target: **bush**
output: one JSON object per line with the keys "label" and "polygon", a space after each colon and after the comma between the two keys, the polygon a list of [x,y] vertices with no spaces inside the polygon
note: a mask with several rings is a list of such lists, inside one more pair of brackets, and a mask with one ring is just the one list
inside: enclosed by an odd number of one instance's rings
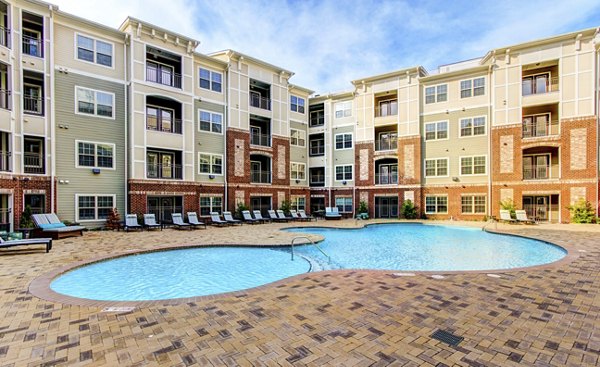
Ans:
{"label": "bush", "polygon": [[242,212],[250,209],[249,208],[249,207],[242,202],[240,202],[239,204],[238,202],[237,208],[235,212],[236,217],[240,218],[244,217],[243,216]]}
{"label": "bush", "polygon": [[408,219],[414,219],[418,218],[418,212],[417,208],[413,203],[411,200],[405,200],[402,204],[401,210],[401,214],[403,218]]}
{"label": "bush", "polygon": [[291,203],[289,200],[286,200],[282,201],[279,209],[283,211],[286,216],[289,216],[290,214],[291,207]]}
{"label": "bush", "polygon": [[567,207],[569,210],[571,215],[571,219],[573,223],[594,223],[596,218],[595,211],[590,202],[582,198],[575,203]]}
{"label": "bush", "polygon": [[515,214],[516,207],[513,200],[511,199],[506,199],[502,201],[500,201],[500,206],[502,210],[507,210],[510,212],[511,218],[516,218],[516,212]]}
{"label": "bush", "polygon": [[21,215],[20,223],[19,224],[20,228],[33,228],[34,224],[32,218],[32,214],[31,207],[27,204],[24,210]]}
{"label": "bush", "polygon": [[367,213],[368,213],[368,207],[366,202],[364,201],[360,201],[359,204],[358,211],[357,209],[358,214]]}

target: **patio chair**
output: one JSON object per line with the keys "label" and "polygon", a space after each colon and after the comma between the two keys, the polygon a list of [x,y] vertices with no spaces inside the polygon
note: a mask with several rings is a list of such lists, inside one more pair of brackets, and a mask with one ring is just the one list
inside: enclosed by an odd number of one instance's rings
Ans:
{"label": "patio chair", "polygon": [[228,226],[229,224],[228,222],[221,219],[219,214],[216,212],[210,212],[211,222],[212,225],[219,226]]}
{"label": "patio chair", "polygon": [[206,223],[199,221],[196,212],[189,212],[187,213],[188,219],[188,223],[194,227],[194,228],[202,226],[205,228],[206,228]]}
{"label": "patio chair", "polygon": [[511,217],[510,212],[509,210],[500,210],[500,221],[501,221],[513,224],[517,223],[517,221]]}
{"label": "patio chair", "polygon": [[135,214],[127,214],[126,217],[124,228],[127,233],[130,229],[137,230],[143,230],[143,228],[138,222],[137,215]]}
{"label": "patio chair", "polygon": [[12,240],[4,241],[0,236],[0,248],[7,248],[16,246],[39,245],[45,245],[46,254],[48,253],[52,247],[52,238],[33,238],[16,240]]}
{"label": "patio chair", "polygon": [[281,218],[276,214],[275,210],[268,210],[268,213],[271,220],[277,222],[288,222],[288,219],[286,218]]}
{"label": "patio chair", "polygon": [[262,212],[261,214],[260,210],[253,210],[254,218],[265,223],[267,222],[271,222],[271,220],[270,218],[266,218],[262,217]]}
{"label": "patio chair", "polygon": [[535,221],[528,218],[525,210],[517,210],[515,211],[516,215],[516,218],[517,222],[527,224],[536,224],[536,222]]}
{"label": "patio chair", "polygon": [[308,221],[317,220],[317,218],[312,216],[313,215],[307,215],[304,210],[299,210],[298,213],[300,217],[307,220]]}
{"label": "patio chair", "polygon": [[242,221],[235,219],[232,217],[232,213],[228,211],[224,211],[223,214],[223,216],[226,222],[231,224],[234,225],[242,225],[243,223]]}
{"label": "patio chair", "polygon": [[144,214],[144,227],[148,229],[156,229],[160,228],[161,232],[162,230],[162,226],[161,224],[156,222],[155,214]]}
{"label": "patio chair", "polygon": [[276,213],[278,217],[279,218],[286,221],[293,220],[295,219],[291,217],[287,217],[283,211],[284,210],[276,210]]}
{"label": "patio chair", "polygon": [[301,217],[296,210],[290,210],[290,215],[293,220],[302,221],[306,221],[307,219]]}
{"label": "patio chair", "polygon": [[258,219],[254,218],[252,218],[250,211],[246,210],[241,212],[245,222],[252,224],[260,224],[262,221]]}
{"label": "patio chair", "polygon": [[339,213],[339,211],[337,207],[326,207],[325,212],[325,219],[334,220],[338,220],[342,218],[342,217]]}
{"label": "patio chair", "polygon": [[183,220],[182,215],[181,213],[171,213],[173,225],[175,225],[177,229],[192,229],[192,227],[189,223],[185,223]]}
{"label": "patio chair", "polygon": [[67,226],[62,222],[59,219],[57,215],[53,213],[47,214],[38,214],[32,215],[32,219],[41,232],[41,233],[45,235],[49,235],[53,239],[59,239],[68,237],[79,236],[83,236],[83,230],[86,228],[78,225],[74,226]]}

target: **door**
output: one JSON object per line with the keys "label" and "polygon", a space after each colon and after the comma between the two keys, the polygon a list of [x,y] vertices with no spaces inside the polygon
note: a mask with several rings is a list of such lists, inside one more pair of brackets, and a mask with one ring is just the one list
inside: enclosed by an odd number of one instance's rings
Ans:
{"label": "door", "polygon": [[12,230],[11,215],[11,204],[10,195],[6,194],[0,194],[0,231],[4,231],[8,232]]}
{"label": "door", "polygon": [[161,158],[162,168],[162,178],[172,178],[174,177],[173,172],[173,156],[172,156],[168,154],[163,154]]}
{"label": "door", "polygon": [[148,152],[147,155],[147,177],[150,178],[157,178],[158,176],[158,153]]}
{"label": "door", "polygon": [[261,162],[257,161],[251,161],[251,182],[259,183],[262,182],[261,179]]}
{"label": "door", "polygon": [[379,212],[379,217],[382,218],[389,218],[390,214],[389,209],[389,199],[384,197],[380,198],[378,199],[380,199]]}
{"label": "door", "polygon": [[389,184],[389,166],[387,165],[382,165],[380,166],[379,175],[379,184]]}
{"label": "door", "polygon": [[548,221],[548,210],[549,198],[545,196],[539,196],[535,198],[535,220],[538,221]]}
{"label": "door", "polygon": [[25,84],[23,92],[24,92],[24,111],[37,114],[42,114],[41,103],[41,99],[42,95],[40,86]]}

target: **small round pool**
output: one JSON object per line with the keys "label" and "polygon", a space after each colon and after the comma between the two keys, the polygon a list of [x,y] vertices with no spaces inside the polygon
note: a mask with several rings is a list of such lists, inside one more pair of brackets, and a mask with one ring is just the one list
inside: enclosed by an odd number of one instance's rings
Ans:
{"label": "small round pool", "polygon": [[81,298],[110,301],[138,301],[193,297],[248,289],[307,272],[312,270],[343,269],[370,269],[412,271],[457,271],[502,270],[546,264],[562,259],[567,253],[563,248],[541,241],[519,237],[488,233],[476,228],[414,224],[386,224],[382,225],[371,225],[361,229],[299,228],[286,229],[299,235],[309,233],[324,235],[325,240],[318,245],[330,256],[331,262],[313,245],[295,246],[296,260],[291,262],[289,248],[246,247],[204,247],[169,250],[126,256],[86,265],[63,274],[53,280],[50,287],[54,292]]}

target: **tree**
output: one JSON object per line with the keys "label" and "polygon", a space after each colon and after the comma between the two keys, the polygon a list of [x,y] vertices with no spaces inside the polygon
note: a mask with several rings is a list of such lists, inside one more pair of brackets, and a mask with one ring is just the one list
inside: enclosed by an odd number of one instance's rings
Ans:
{"label": "tree", "polygon": [[359,204],[358,211],[357,209],[358,214],[367,213],[368,213],[368,206],[366,202],[364,201],[360,201]]}
{"label": "tree", "polygon": [[32,213],[30,205],[26,205],[26,206],[23,212],[22,212],[20,221],[19,226],[22,228],[33,228],[34,224],[32,218]]}
{"label": "tree", "polygon": [[418,209],[409,198],[402,203],[401,212],[402,216],[406,219],[416,219],[418,216]]}
{"label": "tree", "polygon": [[580,198],[577,202],[567,207],[571,214],[571,220],[575,223],[594,223],[596,218],[595,211],[592,206],[591,203],[583,198]]}
{"label": "tree", "polygon": [[282,210],[283,211],[285,215],[290,215],[291,206],[291,202],[287,200],[285,200],[281,202],[280,206],[280,210]]}
{"label": "tree", "polygon": [[510,212],[511,218],[516,218],[516,212],[515,214],[516,207],[513,200],[509,198],[506,199],[501,201],[500,202],[500,206],[502,210],[507,210]]}
{"label": "tree", "polygon": [[110,230],[119,229],[121,225],[121,220],[120,215],[117,208],[113,208],[109,214],[106,220],[106,225],[105,223],[106,228]]}

